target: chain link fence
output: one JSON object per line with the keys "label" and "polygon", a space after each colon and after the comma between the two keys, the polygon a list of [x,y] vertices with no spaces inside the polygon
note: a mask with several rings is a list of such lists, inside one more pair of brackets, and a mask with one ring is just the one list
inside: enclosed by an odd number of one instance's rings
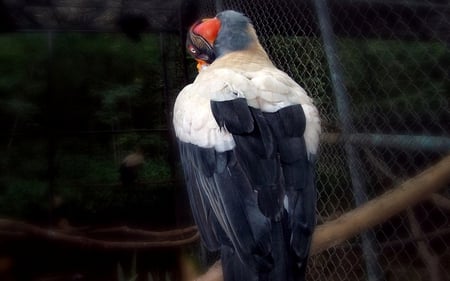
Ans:
{"label": "chain link fence", "polygon": [[[450,4],[445,0],[277,0],[210,0],[206,1],[185,1],[194,5],[199,17],[214,15],[218,10],[235,9],[251,17],[263,45],[276,65],[296,80],[315,100],[321,114],[323,132],[318,163],[318,223],[322,224],[389,190],[433,164],[450,152],[450,49]],[[187,206],[175,201],[173,193],[180,193],[181,184],[173,180],[176,158],[170,146],[170,109],[178,92],[196,74],[194,62],[185,60],[181,33],[162,31],[134,44],[112,35],[97,34],[78,37],[70,34],[20,34],[19,40],[33,42],[30,50],[24,48],[23,53],[31,53],[18,65],[3,62],[3,80],[12,69],[25,69],[24,76],[36,82],[23,88],[17,83],[22,95],[43,108],[42,112],[33,108],[26,111],[11,93],[15,112],[0,112],[6,126],[3,142],[7,144],[0,166],[0,191],[4,201],[14,201],[17,209],[31,208],[29,217],[34,217],[41,208],[45,217],[53,202],[52,193],[63,196],[70,212],[64,213],[70,220],[82,224],[108,223],[112,219],[139,225],[168,227],[167,217],[186,223]],[[450,280],[450,188],[357,237],[311,258],[308,280],[360,280],[379,281],[422,280],[441,281]],[[117,164],[137,142],[152,152],[146,161],[142,188],[124,190],[118,182]],[[98,109],[89,111],[96,118],[118,118],[119,109],[124,115],[120,124],[115,121],[101,126],[83,117],[76,106],[69,112],[46,106],[48,102],[61,105],[69,99],[75,103],[83,98]],[[75,69],[86,69],[86,73],[70,72],[71,81],[84,81],[83,88],[73,88],[69,82],[60,89],[55,87],[64,50],[68,50],[81,65]],[[108,77],[82,78],[90,75],[91,59],[100,68],[111,56],[116,63],[107,67],[125,72],[130,67],[128,78],[120,71],[121,87],[115,87],[114,72],[105,71]],[[54,135],[43,130],[49,126],[56,131],[60,127],[70,130],[66,135]],[[14,216],[17,212],[0,207],[1,215]],[[120,54],[130,47],[135,55],[122,58]],[[85,44],[97,46],[92,52],[82,43],[97,38]],[[1,82],[2,89],[11,90],[14,86]],[[44,94],[53,88],[63,95]],[[35,99],[36,91],[47,98]],[[106,98],[117,97],[117,105]],[[57,7],[69,2],[55,1]],[[103,81],[99,87],[93,80]],[[180,20],[180,29],[187,21]],[[162,190],[158,198],[155,190]],[[150,212],[151,206],[159,212]]]}
{"label": "chain link fence", "polygon": [[[322,116],[323,132],[318,167],[318,224],[331,220],[390,189],[432,165],[449,152],[450,120],[449,98],[450,94],[449,65],[450,4],[446,1],[383,0],[341,1],[268,1],[222,0],[204,4],[205,13],[215,14],[216,10],[232,9],[240,11],[250,17],[264,46],[276,65],[293,77],[315,100]],[[309,269],[310,280],[450,280],[450,253],[449,188],[440,194],[433,195],[432,199],[412,208],[357,237],[312,258]]]}

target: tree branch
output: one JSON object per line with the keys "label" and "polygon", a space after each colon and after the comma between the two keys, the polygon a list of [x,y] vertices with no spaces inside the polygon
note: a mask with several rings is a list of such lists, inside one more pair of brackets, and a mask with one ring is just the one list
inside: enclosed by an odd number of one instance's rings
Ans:
{"label": "tree branch", "polygon": [[98,229],[94,229],[87,232],[93,234],[119,234],[132,235],[141,236],[146,238],[165,239],[172,237],[176,237],[186,235],[191,235],[198,231],[196,226],[192,226],[180,229],[169,230],[165,231],[151,231],[139,229],[131,228],[127,226],[120,226],[118,227],[104,228]]}
{"label": "tree branch", "polygon": [[391,190],[359,207],[343,215],[337,219],[316,227],[313,237],[311,250],[312,254],[315,254],[337,245],[354,236],[374,226],[383,222],[411,206],[429,198],[433,193],[446,186],[450,181],[450,154],[433,166],[427,169],[418,175],[404,182]]}
{"label": "tree branch", "polygon": [[438,208],[450,211],[450,199],[442,195],[438,194],[434,194],[431,196],[431,200]]}
{"label": "tree branch", "polygon": [[[66,230],[42,228],[28,223],[7,219],[0,219],[0,235],[7,236],[11,236],[15,238],[23,238],[28,236],[32,236],[48,240],[84,248],[92,248],[108,250],[150,249],[153,248],[162,248],[177,247],[195,242],[199,240],[199,234],[195,227],[190,227],[183,229],[167,231],[168,232],[151,232],[143,230],[134,230],[127,228],[118,228],[119,230],[134,234],[139,233],[139,235],[150,234],[147,238],[154,238],[156,237],[160,239],[167,234],[166,239],[159,241],[150,241],[146,240],[136,241],[111,241],[91,238],[80,234],[68,233]],[[107,232],[112,232],[109,228]],[[174,234],[180,234],[175,237]]]}

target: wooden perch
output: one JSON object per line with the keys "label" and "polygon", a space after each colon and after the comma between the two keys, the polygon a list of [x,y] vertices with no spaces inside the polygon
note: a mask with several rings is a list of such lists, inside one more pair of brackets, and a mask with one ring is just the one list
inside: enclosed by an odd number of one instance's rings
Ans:
{"label": "wooden perch", "polygon": [[442,195],[437,194],[433,194],[431,197],[431,201],[439,208],[445,210],[450,211],[450,199],[447,198]]}
{"label": "wooden perch", "polygon": [[168,239],[174,237],[174,238],[182,236],[191,236],[197,232],[197,226],[190,226],[185,228],[163,231],[151,231],[131,228],[127,226],[120,226],[118,227],[104,228],[88,231],[89,234],[116,234],[129,235],[140,236],[144,238],[151,239]]}
{"label": "wooden perch", "polygon": [[[424,200],[429,199],[432,194],[442,188],[446,187],[450,182],[450,154],[433,166],[380,196],[330,222],[317,226],[313,235],[311,250],[312,255],[317,254],[327,249],[338,245],[346,240],[387,220],[391,217]],[[223,281],[221,265],[220,261],[215,264],[203,275],[195,279],[195,281]]]}
{"label": "wooden perch", "polygon": [[435,165],[380,196],[353,210],[343,215],[337,219],[316,227],[313,237],[311,253],[315,254],[337,245],[354,236],[384,221],[421,201],[428,199],[433,193],[446,186],[450,181],[450,154]]}
{"label": "wooden perch", "polygon": [[[128,241],[118,240],[114,241],[101,239],[93,238],[77,233],[72,233],[59,229],[50,229],[37,226],[24,222],[8,219],[0,219],[0,235],[23,239],[30,236],[65,244],[85,248],[91,248],[107,250],[121,250],[140,249],[163,248],[177,247],[189,244],[198,241],[199,234],[196,228],[192,226],[182,229],[158,232],[134,229],[130,229],[127,227],[120,227],[116,229],[106,229],[105,232],[110,233],[114,230],[117,233],[123,235],[123,233],[134,234],[138,233],[142,238],[138,240]],[[159,238],[158,241],[154,241],[155,238]],[[96,232],[102,232],[100,229]]]}

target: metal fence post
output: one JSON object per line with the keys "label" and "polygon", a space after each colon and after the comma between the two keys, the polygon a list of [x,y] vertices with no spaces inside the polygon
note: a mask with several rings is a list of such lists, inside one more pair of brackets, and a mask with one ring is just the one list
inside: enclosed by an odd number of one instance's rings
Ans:
{"label": "metal fence post", "polygon": [[[316,0],[313,1],[319,23],[320,32],[324,46],[324,49],[330,73],[333,92],[335,95],[339,119],[341,123],[344,135],[349,135],[353,130],[353,126],[351,118],[351,114],[347,92],[344,82],[342,67],[337,53],[337,49],[328,8],[326,0]],[[355,148],[352,144],[346,141],[344,147],[347,157],[348,166],[351,178],[354,199],[357,206],[361,205],[367,201],[367,193],[361,168],[361,161]],[[374,243],[375,239],[375,235],[373,231],[368,231],[361,234],[363,254],[366,265],[367,275],[369,281],[377,281],[383,279],[383,272],[377,261],[378,252]]]}

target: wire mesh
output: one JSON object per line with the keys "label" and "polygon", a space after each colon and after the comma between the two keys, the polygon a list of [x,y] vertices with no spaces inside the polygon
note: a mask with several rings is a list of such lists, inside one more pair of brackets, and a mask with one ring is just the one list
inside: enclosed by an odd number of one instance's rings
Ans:
{"label": "wire mesh", "polygon": [[[450,4],[444,0],[331,0],[326,2],[342,76],[349,112],[344,116],[350,131],[346,130],[337,105],[340,101],[334,90],[332,77],[338,72],[331,69],[317,11],[317,1],[283,0],[209,0],[196,2],[201,15],[213,15],[219,9],[233,9],[243,12],[251,18],[263,45],[276,65],[295,79],[315,100],[321,114],[323,133],[317,166],[319,199],[317,207],[318,224],[334,219],[356,206],[351,166],[355,164],[349,157],[346,145],[350,144],[356,155],[365,192],[362,199],[371,199],[431,166],[449,152],[450,133],[449,80]],[[184,45],[177,34],[162,33],[145,39],[141,44],[129,44],[109,36],[86,45],[95,45],[104,42],[102,47],[96,47],[92,53],[76,46],[70,34],[53,36],[54,43],[48,46],[46,36],[36,35],[22,39],[33,40],[33,48],[24,50],[28,55],[20,65],[2,63],[3,75],[24,67],[26,74],[42,80],[33,87],[22,87],[22,83],[17,83],[21,93],[34,97],[34,92],[54,82],[48,73],[52,67],[56,76],[62,51],[66,50],[81,63],[88,65],[85,75],[90,76],[91,60],[98,67],[103,65],[124,71],[133,65],[148,76],[130,71],[130,81],[120,72],[126,86],[114,93],[106,77],[96,77],[105,89],[101,91],[94,85],[95,94],[92,98],[84,88],[60,89],[63,94],[51,97],[57,105],[63,100],[85,99],[87,104],[97,101],[101,119],[107,119],[108,123],[98,127],[86,121],[76,108],[71,108],[75,113],[57,111],[57,123],[74,131],[67,136],[56,136],[57,149],[52,154],[45,150],[52,145],[45,133],[14,134],[15,129],[46,128],[46,117],[32,118],[25,114],[38,115],[33,108],[21,111],[28,104],[15,103],[20,120],[11,113],[1,112],[4,124],[14,124],[11,135],[6,134],[7,152],[0,162],[1,169],[0,188],[15,167],[21,180],[0,191],[14,199],[17,210],[26,208],[18,203],[25,202],[26,196],[39,203],[47,202],[49,185],[64,196],[67,205],[82,204],[83,213],[67,214],[73,221],[77,215],[85,223],[106,222],[111,215],[129,223],[132,216],[137,223],[162,220],[161,213],[169,213],[181,205],[172,202],[171,159],[166,159],[171,150],[166,141],[170,136],[166,129],[168,112],[178,91],[186,84],[187,76],[185,54],[180,51]],[[448,188],[439,194],[372,229],[370,248],[375,254],[375,260],[367,258],[367,249],[362,246],[361,237],[356,237],[311,258],[308,280],[450,280],[450,192]],[[117,182],[117,165],[137,141],[154,153],[147,161],[143,180],[149,189],[124,190]],[[99,97],[115,97],[123,116],[114,111],[112,117],[123,120],[111,119],[109,106],[103,107]],[[140,96],[132,111],[128,105],[138,95],[130,95],[130,100],[121,101],[121,92],[141,93],[146,86],[149,94]],[[125,48],[136,48],[136,57],[118,56]],[[48,206],[36,208],[31,203],[33,216],[39,208],[46,217]],[[148,61],[153,48],[162,56]],[[154,186],[164,190],[161,198],[155,196]],[[45,63],[51,52],[46,49],[54,50],[52,65]],[[38,178],[36,188],[30,188],[32,176]],[[143,212],[149,206],[158,209],[158,213]],[[131,121],[142,120],[149,124],[153,122],[152,127]],[[111,56],[117,64],[104,63]],[[141,112],[146,105],[156,110]],[[96,134],[83,131],[92,126]],[[144,82],[151,78],[154,89]],[[35,100],[37,104],[46,106],[46,101]],[[151,62],[162,67],[147,68]],[[16,210],[5,210],[0,210],[14,215]],[[13,190],[21,192],[8,194],[5,190]],[[3,89],[13,87],[2,82]],[[26,161],[19,161],[23,155],[27,154]],[[86,83],[94,79],[77,79]],[[111,77],[114,71],[103,71]],[[59,171],[49,176],[51,169]],[[382,270],[374,273],[369,268]],[[144,218],[135,218],[138,213]]]}
{"label": "wire mesh", "polygon": [[[351,138],[344,138],[345,128],[336,105],[338,101],[334,91],[332,77],[336,72],[329,68],[316,5],[311,1],[268,1],[222,0],[213,2],[225,9],[238,10],[250,17],[265,48],[276,65],[295,79],[314,99],[321,113],[323,134],[317,170],[319,199],[317,208],[319,224],[337,217],[356,206],[350,167],[351,161],[345,146],[352,139],[357,141],[351,143],[361,168],[360,179],[366,190],[363,200],[369,200],[429,167],[449,151],[450,119],[449,100],[450,84],[448,68],[449,64],[450,4],[446,1],[369,1],[328,1],[326,7],[337,48],[336,53],[342,68],[342,79],[350,111],[344,118],[349,124]],[[310,280],[448,280],[450,273],[450,247],[449,194],[448,189],[443,192],[372,229],[368,249],[362,246],[360,236],[312,257],[309,268]],[[367,259],[367,250],[373,251],[375,259]],[[444,143],[443,149],[434,144],[438,139]]]}

